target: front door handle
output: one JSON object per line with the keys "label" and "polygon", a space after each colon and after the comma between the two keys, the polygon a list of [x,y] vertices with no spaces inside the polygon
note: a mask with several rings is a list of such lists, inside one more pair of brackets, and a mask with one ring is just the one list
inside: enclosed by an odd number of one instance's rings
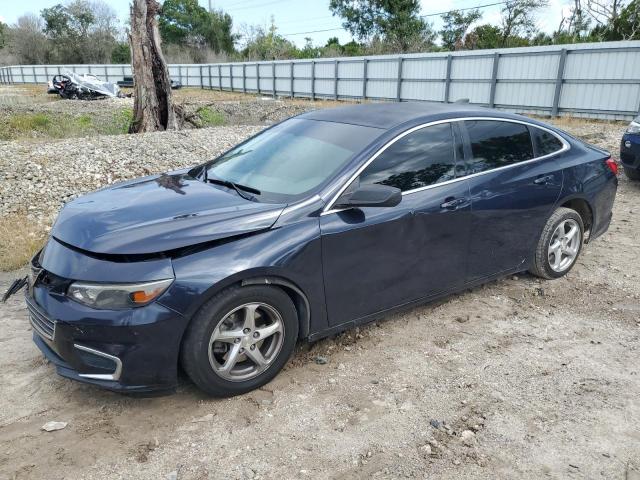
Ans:
{"label": "front door handle", "polygon": [[454,210],[458,207],[466,202],[466,199],[464,198],[447,197],[443,203],[441,204],[441,208],[443,209],[450,210]]}
{"label": "front door handle", "polygon": [[534,184],[539,185],[546,185],[552,182],[554,177],[551,175],[543,175],[545,176],[540,176],[536,178],[533,182]]}

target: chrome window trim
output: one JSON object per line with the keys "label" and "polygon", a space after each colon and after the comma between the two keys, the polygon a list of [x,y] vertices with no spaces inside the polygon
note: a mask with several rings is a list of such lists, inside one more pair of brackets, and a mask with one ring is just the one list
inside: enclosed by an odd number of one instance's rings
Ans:
{"label": "chrome window trim", "polygon": [[82,345],[74,343],[74,348],[111,360],[116,364],[116,368],[112,374],[78,374],[79,377],[94,379],[99,380],[109,380],[116,381],[120,378],[122,370],[122,364],[121,360],[117,357]]}
{"label": "chrome window trim", "polygon": [[397,141],[405,136],[423,128],[439,124],[479,120],[498,121],[521,124],[548,132],[558,139],[562,144],[562,148],[554,152],[528,160],[472,174],[442,182],[402,192],[403,196],[448,184],[502,170],[505,170],[517,166],[524,165],[549,158],[567,151],[571,148],[569,143],[562,137],[552,130],[546,127],[522,120],[497,117],[479,117],[459,117],[440,120],[430,122],[413,127],[399,134],[384,145],[365,162],[361,165],[342,187],[339,188],[320,214],[321,216],[345,210],[340,208],[332,208],[337,200],[351,183],[359,176],[362,171],[389,147]]}

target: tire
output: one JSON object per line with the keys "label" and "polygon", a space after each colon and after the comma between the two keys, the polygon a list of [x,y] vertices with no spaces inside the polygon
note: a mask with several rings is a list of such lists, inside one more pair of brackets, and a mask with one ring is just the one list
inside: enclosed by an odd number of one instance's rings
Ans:
{"label": "tire", "polygon": [[629,167],[623,166],[625,174],[630,180],[640,180],[640,170],[631,168]]}
{"label": "tire", "polygon": [[[533,258],[532,266],[529,271],[534,275],[546,279],[555,279],[566,275],[574,266],[582,250],[584,235],[584,225],[581,217],[576,211],[565,207],[557,208],[546,223],[536,247]],[[576,240],[572,235],[570,240],[566,240],[572,231],[574,226],[578,229],[573,234],[579,236]],[[566,232],[566,236],[562,236],[562,232]]]}
{"label": "tire", "polygon": [[217,397],[227,397],[242,394],[263,386],[274,378],[287,362],[295,348],[299,325],[296,308],[287,294],[279,288],[271,286],[241,286],[231,287],[219,293],[203,305],[191,321],[182,343],[181,352],[181,363],[184,370],[197,386],[210,395]]}

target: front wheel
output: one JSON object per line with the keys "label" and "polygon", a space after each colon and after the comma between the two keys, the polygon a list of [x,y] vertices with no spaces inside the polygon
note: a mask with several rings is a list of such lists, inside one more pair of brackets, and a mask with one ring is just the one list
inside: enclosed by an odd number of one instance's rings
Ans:
{"label": "front wheel", "polygon": [[568,273],[574,265],[582,249],[584,234],[584,226],[581,216],[575,211],[568,208],[560,207],[551,215],[544,228],[535,250],[533,264],[529,272],[544,279],[553,279],[561,277]]}
{"label": "front wheel", "polygon": [[298,333],[298,321],[296,309],[288,295],[278,287],[264,286],[247,286],[243,287],[233,287],[223,291],[207,302],[194,317],[185,335],[181,351],[182,366],[194,383],[208,394],[219,397],[224,397],[242,394],[260,387],[273,379],[286,363],[294,350]]}

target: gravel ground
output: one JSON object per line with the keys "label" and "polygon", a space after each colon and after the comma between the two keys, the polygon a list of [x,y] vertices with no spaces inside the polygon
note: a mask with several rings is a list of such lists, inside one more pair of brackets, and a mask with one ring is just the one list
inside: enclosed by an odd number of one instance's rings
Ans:
{"label": "gravel ground", "polygon": [[[640,185],[621,178],[610,232],[586,247],[576,267],[563,279],[545,282],[524,274],[510,277],[312,345],[301,345],[285,370],[270,385],[244,396],[223,400],[207,399],[184,378],[176,395],[146,399],[126,397],[59,378],[33,345],[26,312],[19,295],[0,307],[0,367],[3,382],[0,397],[0,478],[104,478],[177,479],[370,478],[510,479],[515,478],[640,479],[640,319],[640,276],[637,250],[640,233],[637,201]],[[192,164],[210,157],[261,127],[238,126],[134,136],[106,137],[45,143],[15,142],[0,144],[0,162],[2,211],[30,212],[33,217],[51,215],[68,196],[123,178]],[[624,125],[562,120],[561,126],[615,153]],[[45,432],[40,428],[50,420],[69,423],[61,431]],[[0,290],[21,273],[0,273]],[[316,356],[326,357],[328,364],[315,363]]]}

